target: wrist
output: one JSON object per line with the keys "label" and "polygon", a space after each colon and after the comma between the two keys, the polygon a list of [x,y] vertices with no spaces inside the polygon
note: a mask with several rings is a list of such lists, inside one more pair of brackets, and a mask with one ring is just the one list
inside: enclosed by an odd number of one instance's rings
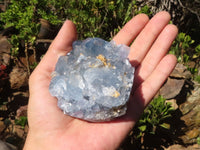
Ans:
{"label": "wrist", "polygon": [[35,131],[34,133],[29,130],[28,135],[27,135],[23,150],[42,150],[47,149],[47,148],[44,143],[45,143],[45,137],[42,136],[42,134],[37,134]]}
{"label": "wrist", "polygon": [[63,146],[58,143],[61,143],[57,141],[58,138],[56,137],[54,133],[49,133],[46,131],[42,132],[44,131],[41,131],[37,132],[39,131],[34,132],[36,131],[31,131],[29,130],[24,146],[23,150],[49,150],[66,149],[62,147]]}
{"label": "wrist", "polygon": [[27,135],[23,150],[31,150],[38,149],[39,145],[39,144],[36,139],[38,138],[35,138],[35,137],[31,135],[30,130]]}

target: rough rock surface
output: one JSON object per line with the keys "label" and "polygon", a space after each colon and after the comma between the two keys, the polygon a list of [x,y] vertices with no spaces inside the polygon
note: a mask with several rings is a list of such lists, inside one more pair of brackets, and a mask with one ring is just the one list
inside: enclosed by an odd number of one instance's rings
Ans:
{"label": "rough rock surface", "polygon": [[175,68],[171,74],[170,73],[170,77],[174,78],[178,78],[187,79],[191,78],[192,76],[190,72],[191,71],[188,71],[187,67],[182,64],[178,63],[177,64]]}
{"label": "rough rock surface", "polygon": [[4,142],[0,140],[0,150],[16,150],[18,149],[14,146],[8,143]]}
{"label": "rough rock surface", "polygon": [[186,147],[185,147],[181,145],[176,144],[176,145],[169,146],[168,148],[164,149],[165,150],[196,150],[200,149],[200,146],[197,144]]}
{"label": "rough rock surface", "polygon": [[200,135],[200,86],[198,85],[197,84],[192,92],[192,96],[191,94],[187,99],[187,101],[180,105],[179,108],[181,112],[183,115],[181,118],[181,120],[183,120],[185,124],[185,126],[183,129],[185,133],[181,138],[186,144],[191,144],[196,143],[197,137],[199,137]]}
{"label": "rough rock surface", "polygon": [[127,57],[129,53],[129,47],[122,45],[116,45],[113,41],[109,42],[103,40],[99,38],[89,38],[83,41],[78,41],[74,42],[73,46],[73,50],[65,56],[61,56],[57,62],[55,71],[49,87],[50,93],[58,98],[58,106],[68,115],[90,121],[106,121],[125,114],[126,112],[126,105],[128,101],[132,86],[133,82],[134,74],[134,67],[132,67]]}
{"label": "rough rock surface", "polygon": [[166,99],[171,99],[175,97],[179,94],[182,89],[183,85],[184,85],[185,81],[184,79],[180,79],[170,78],[170,76],[167,80],[167,81],[164,85],[160,90],[160,94]]}
{"label": "rough rock surface", "polygon": [[10,43],[8,42],[7,38],[3,36],[2,38],[0,34],[0,64],[7,66],[10,64],[10,48],[12,47]]}
{"label": "rough rock surface", "polygon": [[10,83],[10,87],[13,89],[18,89],[22,87],[24,87],[28,85],[28,75],[27,71],[23,68],[18,67],[14,67],[12,71],[9,75],[10,79],[9,78]]}
{"label": "rough rock surface", "polygon": [[161,95],[166,99],[170,99],[174,98],[179,95],[181,91],[184,86],[185,82],[190,79],[192,75],[191,74],[183,64],[177,63],[176,67],[175,68],[168,78],[166,82],[160,90],[159,93]]}

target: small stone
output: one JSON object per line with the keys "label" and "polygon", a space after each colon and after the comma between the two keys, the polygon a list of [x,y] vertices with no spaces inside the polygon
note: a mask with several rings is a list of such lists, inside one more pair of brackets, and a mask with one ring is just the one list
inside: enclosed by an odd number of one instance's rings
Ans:
{"label": "small stone", "polygon": [[9,78],[10,83],[10,87],[13,89],[18,89],[24,87],[28,85],[28,75],[27,71],[23,68],[17,67],[15,67],[11,70],[13,71],[9,74],[10,80]]}
{"label": "small stone", "polygon": [[160,90],[160,95],[161,95],[166,99],[170,99],[174,98],[178,95],[179,95],[184,85],[185,81],[185,79],[184,79],[168,78],[167,81]]}
{"label": "small stone", "polygon": [[192,76],[193,75],[189,72],[191,71],[188,71],[187,67],[182,64],[178,63],[177,64],[173,71],[170,75],[170,77],[178,79],[190,79]]}
{"label": "small stone", "polygon": [[125,114],[127,109],[126,105],[129,99],[130,93],[132,88],[134,76],[134,67],[132,67],[127,57],[129,53],[130,48],[124,45],[116,45],[114,41],[108,42],[103,40],[99,38],[89,38],[83,41],[75,41],[73,44],[73,50],[65,56],[61,56],[57,62],[55,70],[52,74],[52,79],[49,88],[51,95],[58,98],[58,105],[64,112],[64,113],[76,118],[94,122],[108,121]]}
{"label": "small stone", "polygon": [[0,142],[0,150],[18,150],[16,149],[18,148],[13,145],[9,143],[3,142],[1,139]]}
{"label": "small stone", "polygon": [[195,128],[191,130],[186,133],[186,134],[189,139],[193,139],[198,137],[200,133],[200,130],[196,128]]}

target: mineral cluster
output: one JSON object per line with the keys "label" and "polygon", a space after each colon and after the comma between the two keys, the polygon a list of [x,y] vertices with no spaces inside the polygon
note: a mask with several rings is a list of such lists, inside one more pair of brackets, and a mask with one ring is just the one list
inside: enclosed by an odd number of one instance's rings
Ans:
{"label": "mineral cluster", "polygon": [[89,38],[83,41],[75,41],[73,44],[73,50],[65,56],[61,56],[57,62],[55,70],[52,74],[52,79],[49,88],[51,95],[57,97],[58,101],[58,106],[62,109],[64,113],[76,118],[78,118],[89,121],[96,122],[108,121],[125,114],[127,109],[127,104],[131,90],[133,82],[134,74],[134,67],[132,67],[127,57],[129,53],[130,48],[124,45],[116,45],[114,41],[108,42],[102,39],[98,38]]}

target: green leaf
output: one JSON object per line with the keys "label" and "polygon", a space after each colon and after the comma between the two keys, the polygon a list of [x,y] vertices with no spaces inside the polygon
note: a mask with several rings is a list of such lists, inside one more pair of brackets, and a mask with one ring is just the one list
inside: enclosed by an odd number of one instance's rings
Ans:
{"label": "green leaf", "polygon": [[200,137],[198,137],[197,140],[197,144],[200,145]]}
{"label": "green leaf", "polygon": [[22,126],[24,128],[27,123],[27,117],[23,116],[22,115],[19,119],[15,119],[15,124],[18,125]]}
{"label": "green leaf", "polygon": [[200,54],[200,44],[195,47],[195,51],[199,54]]}
{"label": "green leaf", "polygon": [[144,132],[146,130],[147,126],[145,125],[140,126],[138,127],[140,131]]}

